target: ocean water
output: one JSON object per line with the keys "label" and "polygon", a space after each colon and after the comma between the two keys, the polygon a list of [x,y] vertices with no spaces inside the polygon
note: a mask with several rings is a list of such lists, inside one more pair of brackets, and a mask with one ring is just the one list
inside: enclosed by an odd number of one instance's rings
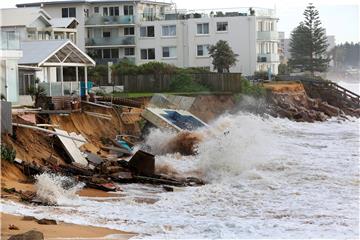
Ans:
{"label": "ocean water", "polygon": [[[205,186],[176,189],[172,192],[163,192],[161,187],[134,184],[120,185],[123,191],[110,198],[90,198],[77,196],[74,191],[79,185],[69,187],[70,191],[63,195],[63,179],[54,177],[40,177],[38,183],[43,199],[47,199],[46,194],[54,196],[49,200],[57,202],[59,206],[30,206],[1,199],[1,212],[51,218],[73,223],[100,226],[139,233],[135,238],[173,239],[220,238],[359,238],[359,149],[360,145],[359,120],[353,119],[342,121],[335,119],[320,123],[298,123],[283,119],[256,116],[243,113],[232,115],[224,115],[211,124],[211,129],[199,131],[204,135],[204,140],[199,146],[197,156],[182,156],[178,154],[169,154],[157,156],[156,163],[158,168],[165,168],[174,174],[202,177],[208,182]],[[155,130],[150,133],[148,144],[154,149],[165,147],[171,133]]]}

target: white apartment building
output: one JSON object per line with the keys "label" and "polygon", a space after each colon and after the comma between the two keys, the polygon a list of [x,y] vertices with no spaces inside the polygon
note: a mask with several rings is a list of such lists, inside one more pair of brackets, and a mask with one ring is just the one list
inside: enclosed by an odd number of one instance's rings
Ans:
{"label": "white apartment building", "polygon": [[187,11],[176,9],[173,3],[162,1],[134,0],[130,1],[115,0],[99,1],[93,0],[40,2],[39,3],[20,4],[16,7],[41,7],[54,18],[64,18],[75,17],[79,23],[76,42],[80,49],[85,50],[95,59],[98,64],[105,64],[109,62],[120,62],[124,57],[138,64],[142,64],[151,61],[159,61],[175,65],[179,67],[202,67],[212,69],[212,60],[209,56],[207,47],[221,40],[227,41],[233,50],[238,56],[236,65],[229,70],[233,72],[241,72],[245,75],[251,75],[256,71],[262,70],[266,71],[270,68],[276,75],[279,62],[278,47],[277,18],[274,10],[268,9],[247,8],[235,9],[230,12],[215,11]]}

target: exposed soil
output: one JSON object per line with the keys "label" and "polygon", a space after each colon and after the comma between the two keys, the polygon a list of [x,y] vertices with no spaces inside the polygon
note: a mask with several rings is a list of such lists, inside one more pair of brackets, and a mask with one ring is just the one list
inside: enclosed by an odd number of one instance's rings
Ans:
{"label": "exposed soil", "polygon": [[221,115],[232,110],[235,107],[236,103],[235,99],[233,95],[199,95],[201,96],[197,96],[192,106],[189,110],[189,112],[190,112],[205,122],[208,123],[214,120]]}

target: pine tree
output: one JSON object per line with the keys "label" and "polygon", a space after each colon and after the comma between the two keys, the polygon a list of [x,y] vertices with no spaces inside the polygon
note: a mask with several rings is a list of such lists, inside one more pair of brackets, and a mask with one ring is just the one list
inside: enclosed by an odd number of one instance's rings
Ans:
{"label": "pine tree", "polygon": [[212,64],[213,62],[214,69],[221,73],[225,72],[229,72],[230,67],[234,66],[237,60],[236,58],[238,55],[233,52],[227,41],[221,40],[220,40],[214,45],[210,46],[208,50],[210,55],[213,59]]}
{"label": "pine tree", "polygon": [[322,72],[326,71],[328,67],[330,60],[326,53],[328,46],[326,34],[325,29],[321,27],[321,22],[319,18],[319,13],[311,3],[307,7],[304,12],[305,20],[296,27],[291,34],[290,43],[290,48],[291,58],[288,63],[294,68],[300,69],[303,71],[310,71],[313,76],[315,71]]}

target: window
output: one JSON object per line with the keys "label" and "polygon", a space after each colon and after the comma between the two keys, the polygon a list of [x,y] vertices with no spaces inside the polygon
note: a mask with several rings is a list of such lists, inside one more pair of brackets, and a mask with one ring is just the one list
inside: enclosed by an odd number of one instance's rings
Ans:
{"label": "window", "polygon": [[76,8],[62,8],[62,18],[76,17]]}
{"label": "window", "polygon": [[165,25],[167,26],[162,26],[162,36],[176,36],[176,25]]}
{"label": "window", "polygon": [[124,35],[134,35],[134,27],[125,27],[124,30]]}
{"label": "window", "polygon": [[163,47],[162,50],[163,50],[162,54],[163,58],[176,58],[176,47]]}
{"label": "window", "polygon": [[125,5],[124,8],[124,15],[134,15],[133,8],[133,6],[131,5]]}
{"label": "window", "polygon": [[99,7],[94,7],[94,13],[99,13]]}
{"label": "window", "polygon": [[113,49],[104,49],[100,50],[102,49],[95,50],[95,56],[98,58],[108,59],[113,58],[119,58],[119,49],[115,48],[111,48]]}
{"label": "window", "polygon": [[217,22],[217,31],[219,32],[223,32],[228,31],[228,22]]}
{"label": "window", "polygon": [[125,48],[124,51],[124,55],[127,56],[134,56],[135,54],[135,49],[133,48]]}
{"label": "window", "polygon": [[108,9],[109,8],[105,7],[103,9],[103,16],[108,16]]}
{"label": "window", "polygon": [[109,7],[109,16],[119,16],[119,7]]}
{"label": "window", "polygon": [[140,36],[143,37],[155,37],[155,35],[154,26],[147,26],[145,27],[140,27]]}
{"label": "window", "polygon": [[106,38],[111,36],[111,32],[107,31],[104,31],[103,34],[103,38]]}
{"label": "window", "polygon": [[148,59],[148,60],[155,59],[155,49],[153,48],[149,48],[151,49],[141,49],[141,59],[145,60]]}
{"label": "window", "polygon": [[207,56],[209,55],[208,50],[209,45],[197,45],[197,56]]}
{"label": "window", "polygon": [[197,34],[209,34],[209,23],[200,23],[202,24],[197,24]]}
{"label": "window", "polygon": [[117,49],[111,49],[111,58],[119,58],[119,50]]}
{"label": "window", "polygon": [[106,58],[111,58],[111,53],[110,49],[103,49],[103,56],[104,60]]}

